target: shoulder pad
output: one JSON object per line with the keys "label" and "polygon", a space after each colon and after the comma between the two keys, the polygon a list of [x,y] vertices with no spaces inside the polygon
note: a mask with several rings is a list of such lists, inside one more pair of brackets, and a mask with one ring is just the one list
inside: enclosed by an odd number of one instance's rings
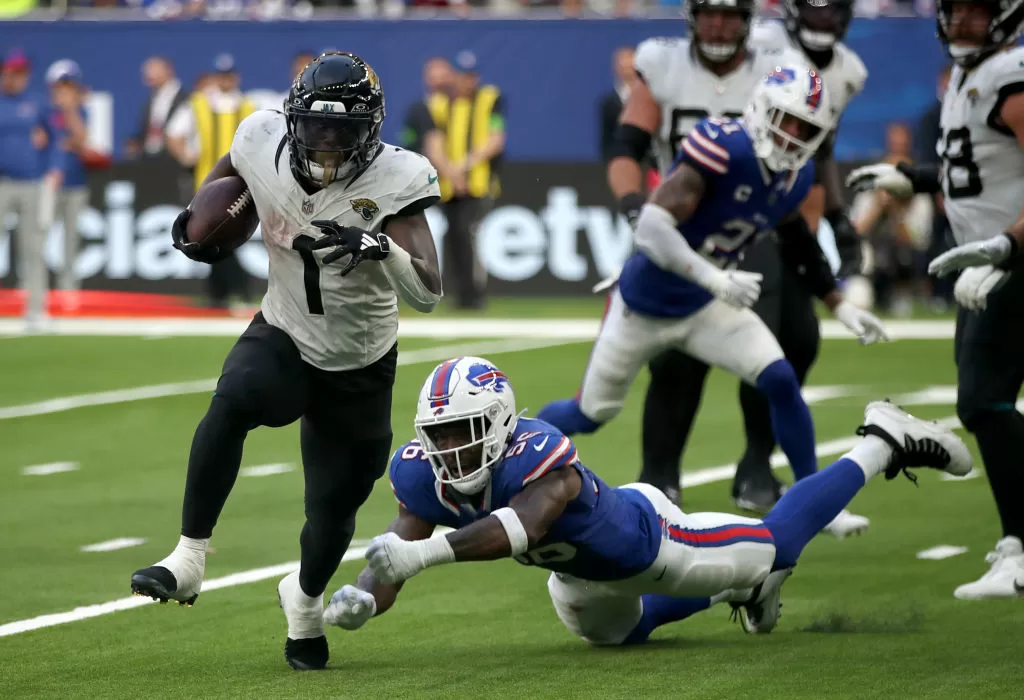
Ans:
{"label": "shoulder pad", "polygon": [[635,69],[645,82],[656,100],[660,102],[664,100],[663,85],[666,78],[672,74],[675,62],[678,56],[684,55],[688,49],[688,41],[682,38],[670,38],[658,37],[646,40],[638,45],[635,55],[634,62]]}
{"label": "shoulder pad", "polygon": [[523,430],[518,430],[506,452],[505,459],[511,462],[520,486],[525,486],[559,467],[578,463],[578,455],[572,440],[550,425],[538,420],[530,420]]}
{"label": "shoulder pad", "polygon": [[1024,47],[1017,47],[998,53],[983,63],[978,69],[982,74],[982,79],[996,91],[1010,85],[1024,82]]}

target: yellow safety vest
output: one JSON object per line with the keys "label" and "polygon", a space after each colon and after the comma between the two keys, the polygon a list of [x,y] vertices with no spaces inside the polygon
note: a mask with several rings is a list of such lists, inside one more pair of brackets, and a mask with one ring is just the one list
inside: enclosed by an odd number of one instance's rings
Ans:
{"label": "yellow safety vest", "polygon": [[20,16],[26,14],[31,11],[37,9],[37,0],[0,0],[0,17],[4,17],[8,18]]}
{"label": "yellow safety vest", "polygon": [[[453,102],[444,94],[436,94],[428,98],[428,107],[436,128],[445,134],[445,147],[448,160],[454,162],[464,161],[471,151],[484,144],[490,137],[492,110],[500,94],[497,87],[489,85],[481,86],[472,98],[456,98]],[[483,162],[476,165],[469,171],[467,181],[469,196],[477,198],[496,198],[500,192],[499,180],[490,162]],[[453,190],[449,179],[441,176],[439,184],[442,200],[447,201],[452,198]]]}
{"label": "yellow safety vest", "polygon": [[195,118],[196,127],[199,138],[199,156],[194,168],[194,186],[196,191],[217,162],[230,151],[235,132],[240,122],[255,111],[255,106],[249,99],[243,98],[235,112],[214,112],[208,98],[202,93],[194,93],[190,99]]}

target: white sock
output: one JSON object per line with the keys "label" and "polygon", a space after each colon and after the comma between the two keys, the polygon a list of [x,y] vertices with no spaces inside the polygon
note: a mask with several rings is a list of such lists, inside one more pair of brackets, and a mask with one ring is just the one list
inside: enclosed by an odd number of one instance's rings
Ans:
{"label": "white sock", "polygon": [[166,557],[154,565],[161,566],[169,570],[175,578],[179,589],[197,587],[202,581],[205,569],[205,556],[210,538],[198,539],[181,536],[175,549]]}
{"label": "white sock", "polygon": [[[286,583],[282,580],[285,590],[281,592],[288,596],[286,604],[286,616],[288,624],[288,638],[295,639],[303,639],[319,637],[324,635],[323,619],[323,594],[312,597],[303,592],[296,573],[292,574],[294,580]],[[291,615],[287,614],[290,610]]]}
{"label": "white sock", "polygon": [[867,435],[863,440],[842,457],[854,461],[864,473],[866,481],[883,472],[889,465],[893,456],[893,447],[880,437],[873,435]]}

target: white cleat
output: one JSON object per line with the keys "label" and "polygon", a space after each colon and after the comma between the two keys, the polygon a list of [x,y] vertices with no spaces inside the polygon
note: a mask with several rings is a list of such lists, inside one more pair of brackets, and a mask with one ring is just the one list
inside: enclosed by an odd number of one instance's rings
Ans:
{"label": "white cleat", "polygon": [[850,513],[847,509],[843,509],[837,515],[824,529],[823,531],[828,533],[841,540],[847,537],[862,534],[868,529],[870,522],[868,518],[863,516]]}
{"label": "white cleat", "polygon": [[1012,599],[1024,597],[1024,550],[1020,538],[1009,536],[998,541],[994,550],[986,555],[986,562],[992,566],[981,578],[973,582],[959,586],[954,592],[955,598],[964,600]]}
{"label": "white cleat", "polygon": [[760,585],[754,588],[752,597],[744,603],[732,603],[734,615],[738,615],[741,625],[746,633],[755,634],[768,634],[776,627],[781,614],[781,589],[784,582],[793,572],[792,567],[770,573]]}
{"label": "white cleat", "polygon": [[206,542],[202,541],[200,549],[188,547],[180,543],[170,555],[150,567],[138,570],[131,576],[131,590],[133,594],[152,598],[162,603],[174,600],[183,606],[192,606],[199,595],[205,571]]}
{"label": "white cleat", "polygon": [[954,476],[964,476],[972,470],[972,458],[966,444],[952,431],[941,427],[933,421],[924,421],[913,416],[901,408],[887,401],[875,401],[866,406],[864,424],[857,431],[858,435],[874,435],[886,441],[894,450],[892,460],[884,472],[886,479],[892,480],[902,471],[913,481],[917,478],[909,474],[907,468],[922,467],[934,468]]}

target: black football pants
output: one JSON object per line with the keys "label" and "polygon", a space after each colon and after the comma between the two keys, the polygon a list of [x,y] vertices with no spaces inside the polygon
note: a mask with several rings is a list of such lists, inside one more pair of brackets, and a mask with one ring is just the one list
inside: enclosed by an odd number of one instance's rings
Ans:
{"label": "black football pants", "polygon": [[1004,536],[1012,535],[1024,539],[1024,416],[1014,408],[1024,379],[1024,270],[1012,274],[1004,285],[989,295],[986,310],[971,312],[960,309],[958,313],[954,347],[958,382],[957,413],[966,429],[975,435],[1000,518]]}
{"label": "black football pants", "polygon": [[182,517],[182,535],[197,538],[210,537],[239,471],[245,438],[249,431],[259,426],[280,427],[301,419],[300,443],[305,482],[305,524],[300,535],[301,555],[300,584],[306,595],[317,596],[325,590],[354,534],[356,512],[369,495],[376,480],[386,471],[391,445],[391,404],[397,357],[397,344],[381,359],[367,367],[349,371],[327,372],[304,362],[289,336],[257,315],[227,356],[210,407],[195,432],[189,459]]}
{"label": "black football pants", "polygon": [[[704,385],[709,366],[674,349],[657,355],[649,365],[651,376],[645,400],[642,433],[642,469],[639,480],[662,488],[680,483],[680,462],[700,405]],[[819,324],[814,311],[812,298],[796,277],[783,265],[774,236],[764,236],[747,250],[740,269],[763,273],[762,293],[754,309],[776,337],[802,385],[817,356],[820,345]],[[740,382],[739,396],[746,430],[746,449],[739,462],[733,489],[735,495],[739,483],[750,481],[774,483],[769,460],[776,444],[767,400],[756,387]]]}

